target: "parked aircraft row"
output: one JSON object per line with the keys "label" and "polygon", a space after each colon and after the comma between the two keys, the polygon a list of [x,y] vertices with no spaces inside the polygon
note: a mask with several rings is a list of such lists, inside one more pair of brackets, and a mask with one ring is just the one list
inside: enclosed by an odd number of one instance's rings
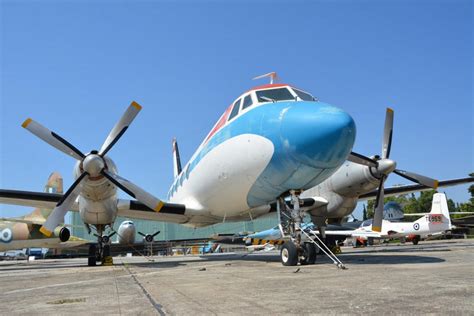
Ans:
{"label": "parked aircraft row", "polygon": [[[113,128],[100,148],[85,153],[54,132],[31,119],[26,119],[22,126],[39,138],[76,160],[74,168],[75,181],[65,194],[32,192],[0,189],[0,202],[5,203],[54,209],[39,230],[46,236],[52,236],[68,211],[78,211],[89,233],[93,228],[98,239],[97,251],[91,246],[91,253],[96,253],[89,265],[108,256],[109,246],[103,240],[108,227],[112,227],[117,216],[170,222],[199,227],[227,221],[251,220],[278,211],[286,241],[282,248],[294,263],[306,255],[308,246],[303,242],[301,226],[305,215],[309,212],[324,238],[326,221],[336,222],[352,212],[359,199],[377,198],[373,230],[382,231],[383,198],[388,195],[417,191],[444,185],[471,182],[471,178],[442,182],[413,173],[396,169],[396,163],[390,157],[393,126],[393,110],[387,109],[381,156],[368,157],[352,152],[356,134],[355,122],[347,112],[318,100],[309,93],[292,85],[271,83],[247,90],[233,101],[205,138],[187,164],[181,167],[177,145],[174,151],[175,178],[167,195],[167,201],[161,200],[137,185],[118,175],[115,164],[108,154],[112,148],[123,135],[142,108],[135,101],[130,105],[122,117]],[[391,171],[418,184],[410,186],[384,189],[384,182]],[[126,192],[133,199],[118,199],[117,188]],[[273,80],[276,73],[266,74]]]}
{"label": "parked aircraft row", "polygon": [[[373,219],[357,222],[357,227],[345,225],[332,225],[330,230],[325,231],[327,235],[336,236],[342,236],[342,241],[348,237],[366,239],[381,239],[402,238],[410,236],[417,236],[418,241],[422,238],[451,230],[452,226],[445,193],[436,193],[433,197],[431,210],[416,220],[409,222],[402,222],[395,220],[383,219],[383,229],[381,233],[373,230]],[[247,235],[241,239],[249,245],[267,243],[276,244],[280,243],[285,238],[278,226],[271,229]],[[303,229],[313,234],[317,234],[314,223],[308,223],[303,225]]]}

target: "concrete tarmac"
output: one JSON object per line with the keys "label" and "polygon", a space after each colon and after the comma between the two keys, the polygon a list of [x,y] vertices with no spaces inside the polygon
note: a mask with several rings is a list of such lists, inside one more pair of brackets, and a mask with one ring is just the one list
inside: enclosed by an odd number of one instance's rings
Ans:
{"label": "concrete tarmac", "polygon": [[310,314],[391,314],[457,314],[474,315],[474,240],[421,242],[418,246],[390,244],[358,249],[346,247],[339,257],[347,266],[348,270],[340,270],[326,258],[319,256],[316,265],[287,267],[281,265],[277,251],[263,253],[168,257],[154,257],[150,260],[142,257],[125,258],[121,257],[114,258],[115,266],[103,267],[87,267],[87,259],[39,260],[28,263],[24,261],[13,262],[9,261],[0,262],[0,315],[68,314],[79,315],[99,314],[124,315],[219,315]]}

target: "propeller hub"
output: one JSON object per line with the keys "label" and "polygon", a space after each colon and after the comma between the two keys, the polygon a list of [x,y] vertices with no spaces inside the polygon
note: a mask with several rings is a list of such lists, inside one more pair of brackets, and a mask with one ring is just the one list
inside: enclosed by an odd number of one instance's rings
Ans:
{"label": "propeller hub", "polygon": [[379,159],[378,162],[377,172],[380,174],[387,175],[394,171],[396,168],[396,162],[392,160],[388,159]]}
{"label": "propeller hub", "polygon": [[88,173],[91,177],[95,177],[99,176],[101,172],[105,167],[105,163],[103,159],[103,158],[96,154],[89,154],[89,155],[85,157],[82,164],[83,164],[83,170]]}

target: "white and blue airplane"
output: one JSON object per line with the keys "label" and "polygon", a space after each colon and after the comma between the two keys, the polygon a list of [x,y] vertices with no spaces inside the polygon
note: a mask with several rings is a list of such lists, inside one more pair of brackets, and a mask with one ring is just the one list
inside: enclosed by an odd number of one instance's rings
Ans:
{"label": "white and blue airplane", "polygon": [[[29,118],[21,126],[64,153],[76,159],[74,170],[75,181],[64,195],[51,193],[30,192],[0,189],[0,203],[52,208],[52,212],[40,231],[47,236],[53,232],[69,210],[78,211],[90,233],[91,226],[97,231],[99,247],[96,258],[88,260],[90,265],[94,265],[96,260],[101,260],[108,254],[106,245],[101,240],[106,228],[112,226],[117,216],[177,223],[199,227],[226,221],[237,221],[254,219],[276,210],[287,211],[293,240],[286,245],[295,256],[303,247],[299,233],[299,225],[308,208],[325,204],[326,200],[315,197],[300,199],[299,194],[304,190],[315,186],[329,177],[350,157],[356,134],[356,126],[351,116],[343,110],[318,100],[307,92],[288,84],[273,84],[275,74],[271,72],[272,83],[253,88],[236,98],[216,123],[184,168],[180,168],[180,164],[175,154],[175,177],[165,202],[117,174],[117,169],[108,152],[124,133],[142,107],[134,101],[110,133],[100,149],[85,154],[60,136]],[[118,187],[135,199],[130,200],[117,198]]]}
{"label": "white and blue airplane", "polygon": [[[111,131],[100,149],[85,154],[62,137],[31,119],[27,119],[21,126],[64,153],[76,159],[74,170],[75,181],[65,194],[31,192],[0,189],[0,203],[4,203],[54,209],[41,229],[43,235],[50,236],[69,210],[79,211],[82,219],[89,232],[94,228],[98,237],[98,248],[96,257],[89,260],[91,266],[108,255],[108,248],[102,237],[106,229],[112,227],[117,216],[177,223],[197,227],[228,221],[250,220],[277,211],[282,219],[286,215],[285,232],[293,237],[282,246],[292,259],[288,262],[296,262],[301,252],[308,251],[302,241],[300,226],[307,211],[311,209],[320,209],[328,204],[329,200],[317,194],[308,193],[300,198],[300,193],[321,183],[332,175],[347,160],[370,168],[382,164],[373,159],[351,152],[356,135],[356,126],[351,116],[343,110],[315,99],[311,94],[288,84],[274,83],[275,72],[257,78],[271,76],[271,83],[253,88],[237,97],[222,115],[185,166],[181,168],[176,142],[174,148],[175,178],[164,201],[117,174],[117,168],[108,154],[110,150],[125,132],[142,107],[134,101]],[[383,147],[387,157],[390,150],[391,126],[386,124]],[[118,187],[135,199],[120,199],[116,196]]]}

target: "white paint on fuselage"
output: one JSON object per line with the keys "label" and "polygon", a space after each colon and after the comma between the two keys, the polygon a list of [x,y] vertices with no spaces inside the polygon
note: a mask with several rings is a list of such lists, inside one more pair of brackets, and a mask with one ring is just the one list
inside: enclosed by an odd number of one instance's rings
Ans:
{"label": "white paint on fuselage", "polygon": [[244,134],[229,139],[220,144],[204,156],[197,166],[193,169],[188,179],[184,179],[183,184],[169,200],[173,203],[181,203],[192,209],[201,211],[199,215],[210,215],[223,218],[241,215],[248,211],[247,196],[252,186],[270,162],[274,152],[274,147],[272,142],[264,137],[252,134]]}

